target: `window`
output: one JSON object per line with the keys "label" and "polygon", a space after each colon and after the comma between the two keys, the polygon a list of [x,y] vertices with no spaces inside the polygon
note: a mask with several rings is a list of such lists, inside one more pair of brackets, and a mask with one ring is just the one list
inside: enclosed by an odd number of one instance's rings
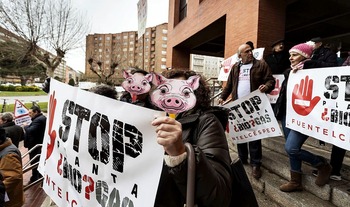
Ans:
{"label": "window", "polygon": [[163,49],[164,48],[167,48],[167,44],[162,44]]}
{"label": "window", "polygon": [[187,15],[187,0],[180,0],[180,4],[179,7],[180,5],[179,11],[180,9],[179,21],[183,20]]}
{"label": "window", "polygon": [[168,30],[166,29],[164,29],[162,30],[163,34],[167,34]]}
{"label": "window", "polygon": [[166,55],[166,51],[161,51],[162,56],[163,55]]}
{"label": "window", "polygon": [[167,37],[163,36],[162,39],[162,40],[167,41]]}
{"label": "window", "polygon": [[106,40],[110,40],[110,39],[109,35],[107,38],[106,36]]}

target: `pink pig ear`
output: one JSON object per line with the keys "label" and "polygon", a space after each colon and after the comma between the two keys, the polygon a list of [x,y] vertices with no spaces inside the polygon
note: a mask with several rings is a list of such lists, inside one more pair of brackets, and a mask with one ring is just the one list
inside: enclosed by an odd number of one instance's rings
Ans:
{"label": "pink pig ear", "polygon": [[167,79],[161,75],[160,75],[156,73],[151,73],[153,74],[152,83],[156,86],[157,86],[164,83],[164,81],[165,83]]}
{"label": "pink pig ear", "polygon": [[200,76],[197,75],[189,77],[187,81],[186,82],[190,85],[193,90],[196,90],[199,86],[199,84]]}
{"label": "pink pig ear", "polygon": [[125,79],[131,76],[131,74],[125,70],[123,70],[123,76]]}
{"label": "pink pig ear", "polygon": [[147,74],[146,76],[145,74],[145,78],[148,82],[152,82],[153,76],[152,74]]}

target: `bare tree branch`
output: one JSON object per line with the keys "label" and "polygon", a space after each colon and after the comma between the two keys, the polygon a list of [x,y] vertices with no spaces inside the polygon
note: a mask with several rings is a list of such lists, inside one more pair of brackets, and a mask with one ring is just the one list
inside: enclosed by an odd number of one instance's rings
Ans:
{"label": "bare tree branch", "polygon": [[[81,12],[73,8],[70,0],[0,0],[0,25],[22,38],[27,42],[27,50],[26,54],[33,56],[40,63],[44,63],[48,74],[52,78],[54,70],[58,67],[65,55],[70,50],[75,49],[83,45],[83,41],[85,40],[85,36],[88,32],[89,24]],[[55,53],[54,57],[46,52],[42,52],[42,48],[50,52]]]}

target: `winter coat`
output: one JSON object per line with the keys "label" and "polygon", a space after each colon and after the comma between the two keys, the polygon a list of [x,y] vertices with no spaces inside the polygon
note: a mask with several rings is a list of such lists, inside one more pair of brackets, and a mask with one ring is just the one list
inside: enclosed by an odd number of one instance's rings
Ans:
{"label": "winter coat", "polygon": [[282,51],[280,52],[273,52],[273,53],[266,56],[265,60],[271,69],[272,74],[281,74],[287,69],[290,67],[289,54],[288,52]]}
{"label": "winter coat", "polygon": [[10,138],[11,138],[12,143],[17,147],[19,146],[19,142],[23,140],[24,138],[24,133],[23,128],[17,125],[12,121],[13,122],[8,122],[1,125],[4,128],[6,132],[6,136]]}
{"label": "winter coat", "polygon": [[46,125],[46,118],[41,112],[34,117],[32,118],[32,122],[27,126],[24,127],[25,133],[24,146],[30,149],[31,148],[38,144],[42,144],[44,136]]}
{"label": "winter coat", "polygon": [[277,99],[273,109],[276,117],[278,120],[282,120],[284,116],[286,113],[286,107],[287,99],[286,101],[287,95],[287,85],[291,68],[289,68],[283,73],[284,77],[284,81],[282,82],[281,87],[279,94],[279,96]]}
{"label": "winter coat", "polygon": [[[9,198],[9,201],[5,203],[5,207],[21,207],[24,203],[23,181],[22,160],[21,155],[18,149],[12,143],[10,139],[6,139],[4,143],[0,144],[0,152],[4,150],[8,150],[8,153],[2,156],[0,162],[0,170],[2,175],[4,179],[3,182],[6,188],[7,193]],[[11,149],[4,149],[9,148]]]}
{"label": "winter coat", "polygon": [[[252,67],[250,70],[250,86],[251,92],[257,90],[260,85],[265,84],[268,88],[266,92],[264,93],[270,93],[275,87],[275,80],[273,76],[270,68],[265,61],[261,60],[257,60],[255,59],[254,58]],[[237,91],[238,85],[239,79],[238,81],[241,63],[237,63],[233,65],[229,75],[226,87],[223,90],[221,97],[225,101],[230,94],[231,93],[233,101],[237,99]]]}
{"label": "winter coat", "polygon": [[331,49],[322,47],[316,49],[313,53],[311,60],[306,61],[304,64],[304,68],[315,68],[330,67],[334,67],[338,66],[337,57],[336,53],[334,53]]}
{"label": "winter coat", "polygon": [[[183,131],[182,136],[184,142],[189,142],[194,146],[196,164],[195,167],[196,172],[195,187],[195,203],[200,207],[224,207],[229,206],[231,195],[230,157],[226,138],[224,130],[228,119],[228,113],[221,107],[214,107],[210,110],[205,111],[199,110],[192,113],[180,114],[175,118],[182,124]],[[163,167],[157,194],[154,207],[183,207],[186,200],[187,166],[187,159],[180,164],[172,168],[165,165]]]}

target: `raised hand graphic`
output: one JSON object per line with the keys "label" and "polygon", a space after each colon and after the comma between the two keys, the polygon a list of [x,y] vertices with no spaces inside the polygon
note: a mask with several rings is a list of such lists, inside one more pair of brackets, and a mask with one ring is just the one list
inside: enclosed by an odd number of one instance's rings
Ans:
{"label": "raised hand graphic", "polygon": [[57,101],[57,99],[55,99],[55,90],[51,96],[50,94],[49,114],[48,112],[49,118],[49,125],[48,134],[50,137],[50,143],[47,144],[47,152],[45,160],[47,160],[51,155],[53,151],[55,143],[56,137],[57,134],[55,130],[52,130],[52,127],[54,119],[55,112]]}
{"label": "raised hand graphic", "polygon": [[320,100],[319,96],[312,97],[313,89],[313,81],[311,78],[309,81],[309,76],[304,77],[306,78],[300,81],[300,85],[298,84],[295,85],[294,88],[292,95],[292,106],[296,113],[302,116],[306,116],[313,110],[316,105]]}
{"label": "raised hand graphic", "polygon": [[275,87],[270,93],[270,95],[278,95],[281,89],[280,83],[279,79],[276,79],[276,82]]}

